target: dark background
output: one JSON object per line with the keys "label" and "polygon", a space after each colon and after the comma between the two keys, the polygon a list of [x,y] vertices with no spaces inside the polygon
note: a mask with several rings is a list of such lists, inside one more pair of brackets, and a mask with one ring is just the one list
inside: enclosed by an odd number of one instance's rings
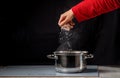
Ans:
{"label": "dark background", "polygon": [[[79,2],[81,0],[42,0],[36,1],[32,0],[30,1],[13,1],[15,2],[10,1],[5,2],[1,2],[0,13],[1,34],[1,43],[0,60],[1,60],[0,64],[3,65],[9,65],[28,64],[54,64],[54,60],[51,60],[46,57],[47,54],[50,54],[54,52],[59,45],[58,41],[58,37],[60,30],[57,23],[59,18],[60,14],[67,10],[71,7]],[[101,25],[101,24],[96,20],[103,19],[104,15],[102,15],[95,18],[84,22],[79,24],[80,25],[85,26],[83,25],[91,26],[92,29],[94,29],[94,26]],[[114,62],[109,61],[107,64],[117,64],[119,60],[119,58],[118,54],[120,54],[120,50],[117,50],[114,56],[115,57],[117,57],[113,60]],[[87,64],[105,64],[105,62],[107,62],[103,59],[101,59],[102,58],[102,54],[101,57],[96,53],[95,55],[100,57],[99,61],[95,60],[98,62],[91,61]],[[112,12],[107,14],[107,17],[112,17],[110,16],[116,17],[118,21],[119,9],[118,11]],[[108,26],[112,24],[110,24],[108,23],[114,20],[108,20],[107,24],[103,24]],[[108,53],[106,53],[111,55],[114,53],[112,52]],[[104,60],[104,62],[101,62],[101,61],[99,62],[100,59],[103,61]],[[120,38],[117,38],[118,42]],[[97,25],[95,22],[97,21]],[[119,45],[119,41],[117,44]],[[117,49],[119,48],[117,45]],[[109,59],[113,59],[112,57]],[[115,24],[112,25],[115,25],[116,23],[115,21]],[[117,31],[118,33],[120,32],[118,31]],[[92,43],[95,44],[95,43],[96,42]],[[107,18],[110,19],[112,18]]]}
{"label": "dark background", "polygon": [[1,23],[0,21],[1,27],[1,44],[1,52],[0,57],[1,55],[1,61],[0,63],[4,65],[21,64],[53,64],[54,61],[47,58],[46,59],[46,54],[51,53],[56,50],[57,47],[59,46],[58,41],[58,35],[60,31],[60,30],[57,23],[60,15],[64,10],[69,8],[67,4],[67,1],[59,0],[44,0],[36,1],[33,0],[29,1],[9,1],[1,2],[1,12],[0,17]]}

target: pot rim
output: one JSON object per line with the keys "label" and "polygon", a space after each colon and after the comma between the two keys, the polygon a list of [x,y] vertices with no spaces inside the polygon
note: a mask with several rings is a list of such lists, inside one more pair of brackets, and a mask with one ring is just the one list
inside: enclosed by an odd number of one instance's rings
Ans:
{"label": "pot rim", "polygon": [[87,54],[89,52],[87,51],[55,51],[54,54]]}

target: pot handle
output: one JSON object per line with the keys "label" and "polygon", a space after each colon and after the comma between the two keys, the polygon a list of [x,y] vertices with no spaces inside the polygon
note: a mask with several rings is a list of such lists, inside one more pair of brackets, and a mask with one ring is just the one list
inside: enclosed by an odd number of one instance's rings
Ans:
{"label": "pot handle", "polygon": [[85,59],[92,58],[95,56],[92,54],[88,54],[90,55],[85,55]]}
{"label": "pot handle", "polygon": [[54,54],[50,54],[46,56],[50,59],[57,59],[57,55],[56,57]]}

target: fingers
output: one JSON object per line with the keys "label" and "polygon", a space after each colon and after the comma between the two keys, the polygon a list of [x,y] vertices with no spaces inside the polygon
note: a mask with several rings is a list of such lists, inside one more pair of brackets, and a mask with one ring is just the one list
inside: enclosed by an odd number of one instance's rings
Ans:
{"label": "fingers", "polygon": [[75,23],[72,21],[69,22],[64,24],[63,22],[63,25],[59,26],[62,28],[60,29],[64,29],[68,31],[69,31],[74,27]]}
{"label": "fingers", "polygon": [[62,15],[61,16],[59,20],[58,25],[61,27],[68,24],[72,26],[76,25],[75,24],[72,20],[69,20],[66,16]]}
{"label": "fingers", "polygon": [[66,18],[62,21],[61,21],[59,25],[62,26],[68,23],[70,21]]}
{"label": "fingers", "polygon": [[60,27],[67,23],[69,21],[66,15],[64,14],[63,13],[60,17],[60,20],[59,18],[58,24]]}
{"label": "fingers", "polygon": [[61,22],[64,21],[65,18],[66,17],[61,15],[59,21],[58,20],[58,25],[61,26]]}
{"label": "fingers", "polygon": [[72,27],[76,24],[72,21],[74,17],[73,11],[72,13],[72,10],[69,10],[67,11],[61,15],[59,21],[58,20],[58,25],[61,27],[65,27],[63,28],[70,30],[68,29],[74,28]]}
{"label": "fingers", "polygon": [[68,23],[72,26],[76,25],[75,24],[73,21],[71,21]]}
{"label": "fingers", "polygon": [[61,29],[65,29],[65,30],[69,31],[74,27],[69,24],[65,24],[65,25],[61,27]]}

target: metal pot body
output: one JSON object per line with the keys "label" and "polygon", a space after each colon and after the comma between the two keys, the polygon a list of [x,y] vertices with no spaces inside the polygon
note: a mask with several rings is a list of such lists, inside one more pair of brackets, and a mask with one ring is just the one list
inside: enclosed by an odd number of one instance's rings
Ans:
{"label": "metal pot body", "polygon": [[51,55],[48,55],[48,58],[55,59],[55,67],[57,72],[71,73],[76,72],[81,72],[85,70],[86,68],[87,62],[86,64],[86,59],[89,58],[93,58],[93,56],[91,55],[88,56],[87,53],[87,51],[55,51],[57,52],[53,52],[55,53]]}

